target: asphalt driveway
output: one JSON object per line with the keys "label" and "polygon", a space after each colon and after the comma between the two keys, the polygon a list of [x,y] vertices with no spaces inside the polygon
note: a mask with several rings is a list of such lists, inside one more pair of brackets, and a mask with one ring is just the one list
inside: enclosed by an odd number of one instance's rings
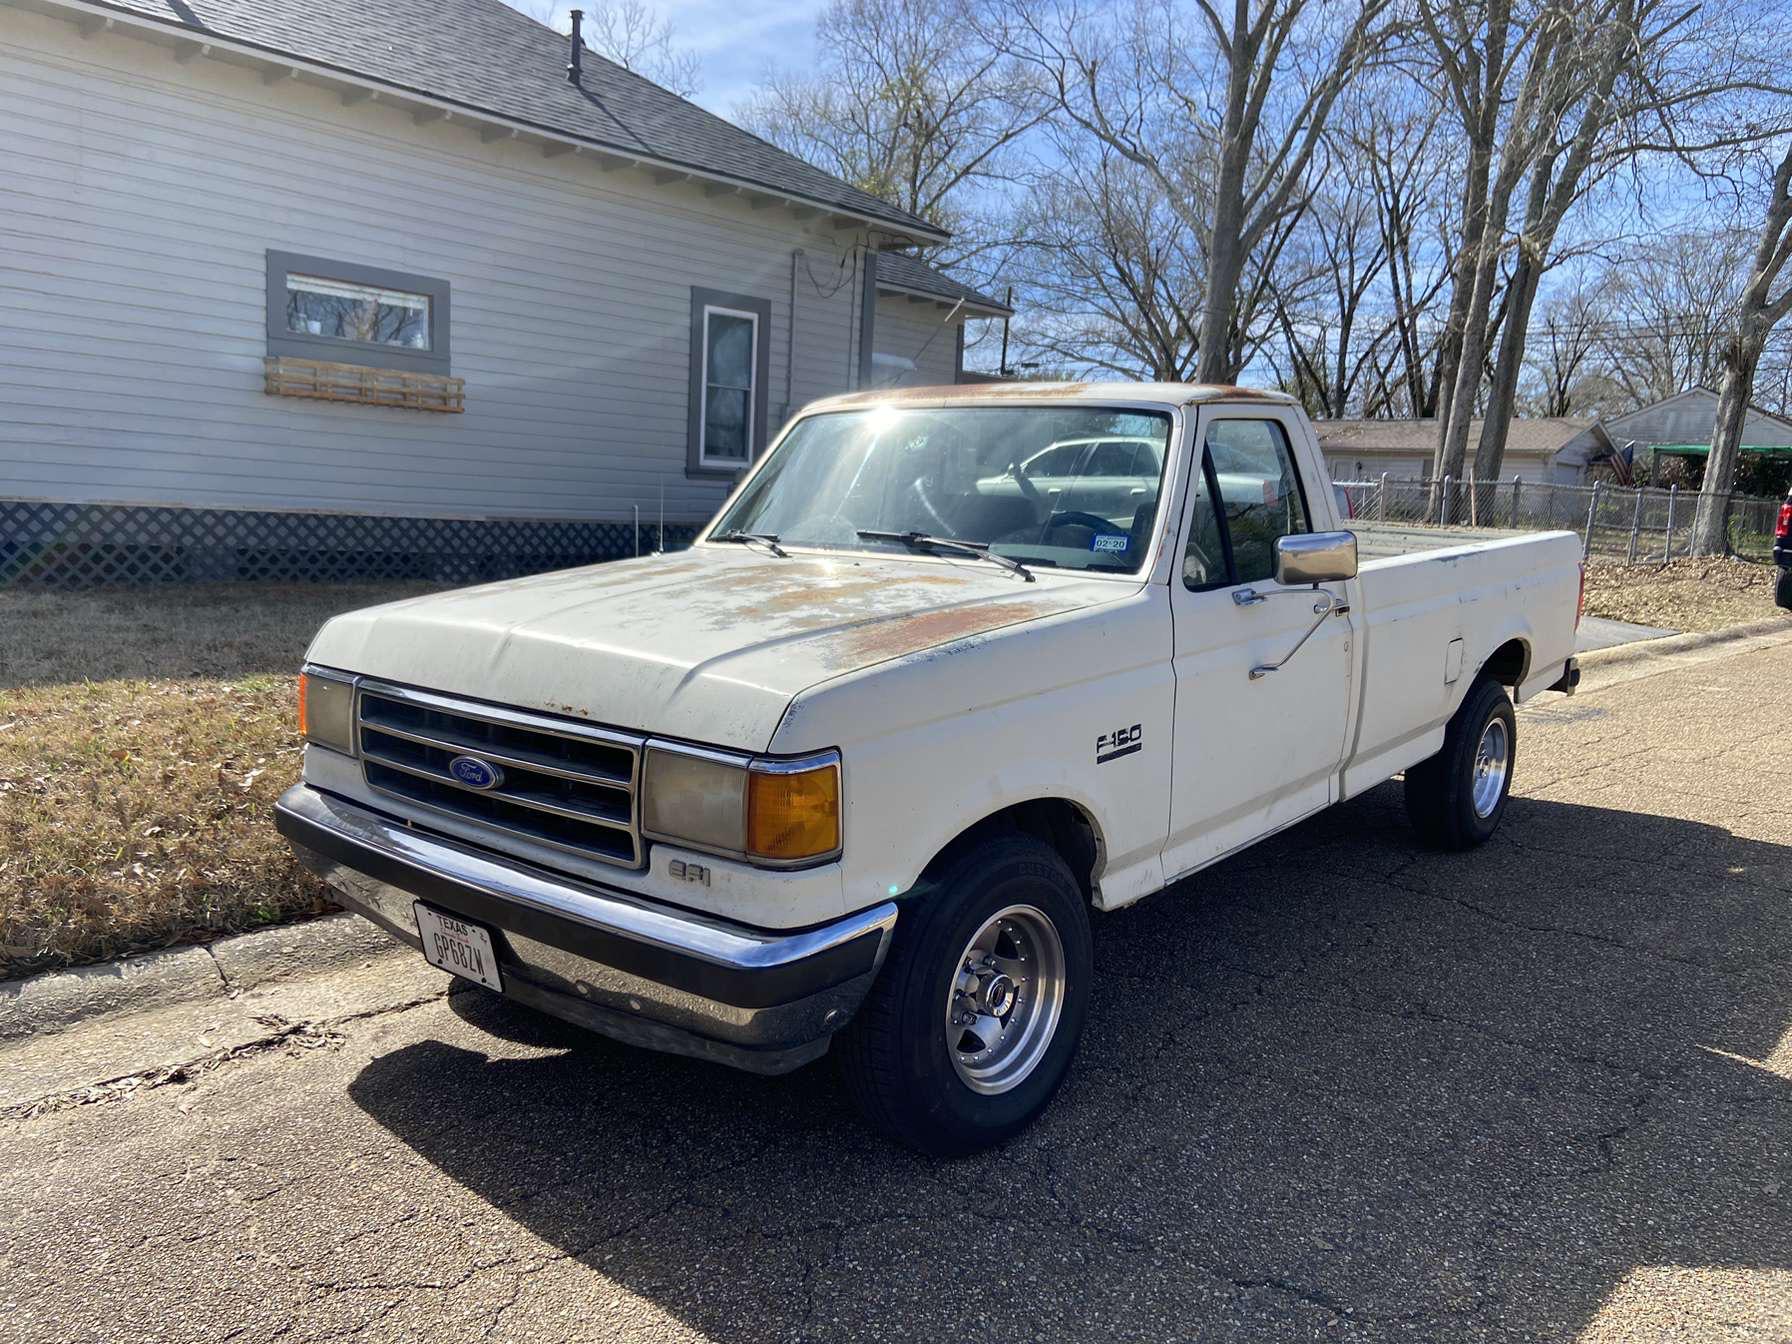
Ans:
{"label": "asphalt driveway", "polygon": [[1447,857],[1415,849],[1391,785],[1095,926],[1100,985],[1078,1068],[1044,1122],[1001,1152],[939,1164],[886,1148],[861,1132],[820,1068],[772,1081],[614,1047],[473,991],[335,1027],[195,1077],[0,1125],[0,1318],[12,1340],[721,1340],[1401,1339],[1786,1340],[1792,1333],[1792,784],[1784,769],[1792,643],[1540,701],[1521,715],[1518,790],[1500,837],[1478,853]]}

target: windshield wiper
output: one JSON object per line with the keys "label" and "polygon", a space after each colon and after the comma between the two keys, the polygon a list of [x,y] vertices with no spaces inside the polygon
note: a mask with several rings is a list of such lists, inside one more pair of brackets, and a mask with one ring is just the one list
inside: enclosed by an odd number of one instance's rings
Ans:
{"label": "windshield wiper", "polygon": [[857,536],[862,539],[893,541],[901,543],[914,550],[954,553],[991,561],[1019,575],[1027,582],[1035,582],[1035,576],[1023,565],[1013,558],[991,552],[989,542],[973,542],[935,536],[917,531],[898,532],[867,529],[857,529]]}
{"label": "windshield wiper", "polygon": [[779,543],[779,538],[774,534],[748,532],[736,529],[713,536],[709,540],[727,543],[750,544],[757,543],[767,547],[770,553],[780,558],[788,558],[789,554]]}

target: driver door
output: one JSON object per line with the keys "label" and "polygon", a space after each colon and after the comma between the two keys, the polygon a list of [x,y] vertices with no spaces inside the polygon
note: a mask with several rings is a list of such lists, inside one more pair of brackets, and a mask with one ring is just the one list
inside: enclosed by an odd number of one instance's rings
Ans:
{"label": "driver door", "polygon": [[[1294,446],[1306,442],[1295,414],[1280,407],[1202,407],[1197,422],[1198,461],[1183,509],[1181,564],[1171,577],[1175,695],[1171,814],[1164,863],[1167,878],[1187,873],[1331,803],[1344,750],[1352,686],[1352,630],[1347,583],[1285,589],[1273,578],[1275,538],[1314,530]],[[1279,670],[1252,678],[1252,669],[1283,659],[1317,619],[1315,607],[1328,597],[1335,614],[1325,616],[1305,644]]]}

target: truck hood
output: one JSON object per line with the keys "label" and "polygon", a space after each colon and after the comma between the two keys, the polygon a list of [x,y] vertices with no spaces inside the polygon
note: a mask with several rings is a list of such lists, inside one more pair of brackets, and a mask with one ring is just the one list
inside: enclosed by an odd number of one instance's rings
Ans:
{"label": "truck hood", "polygon": [[1034,584],[984,561],[933,562],[901,556],[775,557],[742,547],[701,546],[682,553],[621,561],[411,599],[342,615],[325,624],[307,654],[312,663],[409,685],[608,725],[751,751],[764,750],[793,696],[812,685],[880,663],[987,635],[995,630],[1125,597],[1136,586],[1039,569]]}

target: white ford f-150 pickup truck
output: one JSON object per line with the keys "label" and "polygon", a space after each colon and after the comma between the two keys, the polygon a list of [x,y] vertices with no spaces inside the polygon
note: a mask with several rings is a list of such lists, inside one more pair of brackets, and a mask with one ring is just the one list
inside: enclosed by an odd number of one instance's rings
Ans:
{"label": "white ford f-150 pickup truck", "polygon": [[775,1074],[833,1052],[870,1123],[923,1151],[960,1153],[1012,1135],[1045,1105],[1067,1072],[1084,1022],[1092,980],[1090,912],[1120,908],[1402,771],[1411,820],[1428,843],[1466,849],[1498,826],[1513,773],[1516,700],[1574,685],[1581,551],[1569,533],[1502,539],[1358,562],[1358,536],[1343,530],[1311,426],[1290,398],[1222,386],[1024,384],[846,395],[807,407],[752,467],[692,549],[426,596],[336,617],[314,639],[301,684],[304,779],[279,801],[278,826],[345,902],[456,975],[627,1042]]}

